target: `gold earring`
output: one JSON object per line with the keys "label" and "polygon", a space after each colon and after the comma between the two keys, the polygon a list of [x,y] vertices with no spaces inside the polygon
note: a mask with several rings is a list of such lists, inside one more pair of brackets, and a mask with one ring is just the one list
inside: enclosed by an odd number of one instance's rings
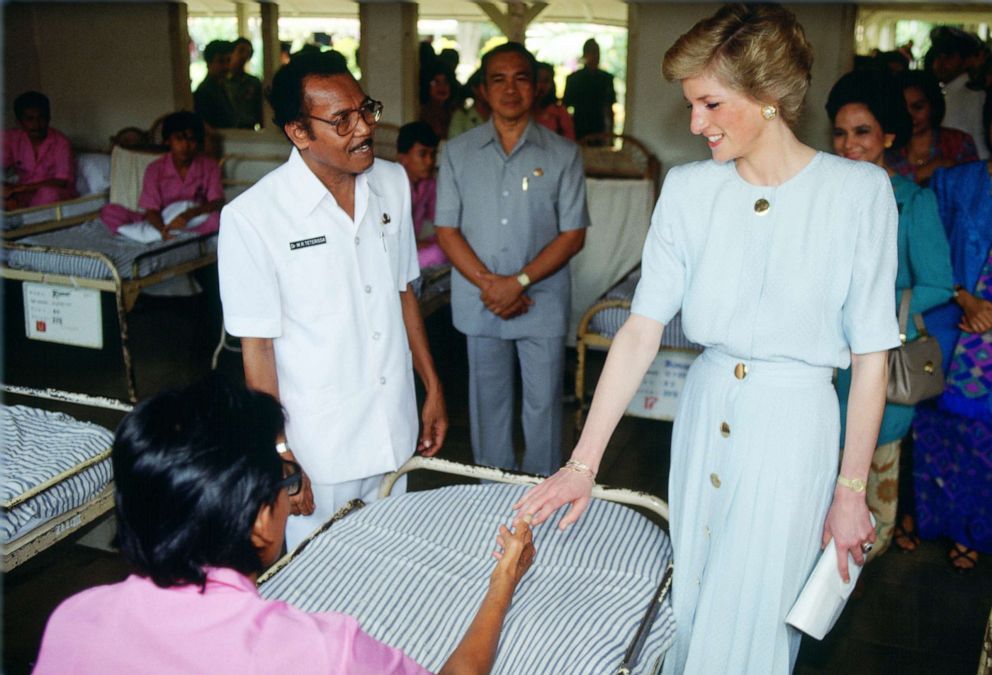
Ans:
{"label": "gold earring", "polygon": [[764,119],[770,121],[776,118],[778,113],[777,108],[773,105],[766,105],[761,107],[761,114]]}
{"label": "gold earring", "polygon": [[890,149],[893,145],[893,141],[891,140],[887,140],[884,142],[884,146],[886,149]]}

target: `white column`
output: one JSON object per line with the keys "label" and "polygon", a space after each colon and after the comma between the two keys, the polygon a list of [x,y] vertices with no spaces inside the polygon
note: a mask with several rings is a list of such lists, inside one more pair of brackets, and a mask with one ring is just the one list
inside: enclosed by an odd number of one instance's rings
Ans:
{"label": "white column", "polygon": [[419,64],[417,46],[417,6],[415,2],[371,0],[360,0],[360,18],[361,26],[359,60],[362,76],[362,86],[366,93],[384,104],[383,122],[398,125],[415,120],[419,111],[418,90]]}

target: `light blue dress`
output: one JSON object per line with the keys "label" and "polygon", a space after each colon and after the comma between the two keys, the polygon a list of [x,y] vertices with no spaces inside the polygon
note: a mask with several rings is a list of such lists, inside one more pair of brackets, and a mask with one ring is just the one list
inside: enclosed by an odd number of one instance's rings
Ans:
{"label": "light blue dress", "polygon": [[666,659],[664,673],[777,675],[792,672],[801,635],[783,622],[817,558],[822,530],[838,470],[839,405],[831,381],[832,369],[850,365],[850,354],[883,351],[899,344],[893,293],[895,283],[897,210],[887,175],[877,166],[818,153],[800,173],[777,187],[754,186],[740,178],[733,163],[699,162],[672,169],[666,179],[644,250],[642,276],[631,311],[665,324],[681,309],[686,337],[707,347],[690,370],[674,426],[670,480],[671,530],[675,559],[673,604],[677,625],[677,640]]}

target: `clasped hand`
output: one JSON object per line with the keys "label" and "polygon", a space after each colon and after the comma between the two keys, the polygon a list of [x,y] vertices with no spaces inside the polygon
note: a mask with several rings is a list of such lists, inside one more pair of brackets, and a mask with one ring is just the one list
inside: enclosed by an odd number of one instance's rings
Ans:
{"label": "clasped hand", "polygon": [[977,297],[965,291],[960,291],[960,301],[964,314],[959,325],[960,330],[975,333],[982,333],[992,330],[992,302]]}
{"label": "clasped hand", "polygon": [[532,299],[523,294],[524,289],[515,277],[499,275],[487,272],[478,272],[480,297],[487,309],[502,319],[510,319],[525,313],[533,303]]}
{"label": "clasped hand", "polygon": [[493,573],[494,577],[505,573],[515,586],[533,563],[536,553],[532,538],[532,532],[527,519],[523,518],[514,521],[512,530],[504,525],[500,525],[496,540],[498,549],[493,551],[493,557],[499,561]]}

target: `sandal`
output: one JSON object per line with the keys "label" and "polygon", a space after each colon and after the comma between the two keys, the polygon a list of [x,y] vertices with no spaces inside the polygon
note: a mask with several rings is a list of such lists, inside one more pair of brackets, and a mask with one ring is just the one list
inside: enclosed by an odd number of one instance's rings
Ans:
{"label": "sandal", "polygon": [[978,562],[978,552],[959,543],[955,542],[948,552],[949,562],[956,572],[964,574],[974,570]]}
{"label": "sandal", "polygon": [[920,543],[920,539],[917,535],[915,529],[915,524],[912,517],[908,515],[904,515],[901,521],[895,524],[893,528],[893,541],[900,551],[905,553],[914,552]]}

